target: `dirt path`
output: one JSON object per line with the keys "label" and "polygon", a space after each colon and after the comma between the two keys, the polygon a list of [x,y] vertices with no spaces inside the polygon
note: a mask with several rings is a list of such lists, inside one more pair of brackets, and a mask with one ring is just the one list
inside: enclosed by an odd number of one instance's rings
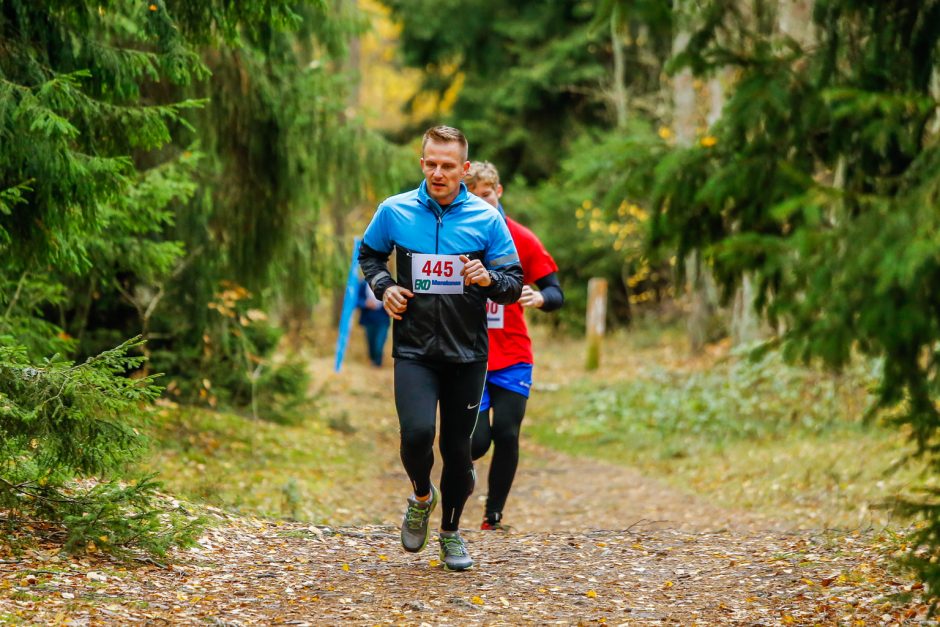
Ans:
{"label": "dirt path", "polygon": [[525,443],[521,465],[506,514],[513,528],[508,532],[478,532],[485,489],[486,463],[480,464],[478,489],[464,513],[464,533],[477,566],[466,573],[445,573],[438,564],[434,541],[421,555],[403,553],[397,535],[407,483],[397,457],[397,425],[388,395],[375,395],[374,390],[391,390],[391,372],[349,363],[341,376],[330,375],[326,357],[313,365],[330,407],[343,408],[342,419],[352,429],[375,439],[375,474],[353,486],[338,472],[335,488],[349,494],[348,507],[338,508],[330,526],[239,518],[216,510],[220,525],[207,531],[200,548],[177,553],[168,569],[149,564],[132,570],[98,557],[64,563],[54,552],[37,551],[17,561],[0,561],[0,622],[21,620],[29,624],[189,624],[245,625],[398,624],[414,625],[627,624],[773,625],[782,624],[902,624],[922,616],[923,607],[886,604],[884,597],[906,585],[888,575],[885,543],[871,535],[796,531],[745,513],[719,509],[692,495],[680,493],[627,468],[567,456]]}
{"label": "dirt path", "polygon": [[883,594],[901,590],[902,583],[890,581],[869,537],[775,532],[693,532],[669,529],[594,530],[516,533],[464,532],[478,563],[472,571],[451,574],[442,570],[432,549],[416,556],[401,551],[394,526],[323,527],[239,518],[207,531],[201,548],[177,554],[171,567],[144,566],[130,571],[101,560],[77,560],[61,571],[41,562],[28,569],[2,565],[3,597],[0,601],[0,621],[20,617],[29,624],[155,624],[280,625],[386,624],[427,625],[613,624],[754,625],[803,624],[905,624],[924,610],[885,604]]}
{"label": "dirt path", "polygon": [[[723,510],[693,496],[679,492],[656,480],[631,469],[585,458],[575,458],[534,444],[525,438],[524,425],[519,468],[505,514],[508,522],[515,532],[578,531],[585,528],[622,529],[630,527],[709,530],[775,527],[780,525],[743,512]],[[366,505],[352,503],[338,511],[332,522],[343,525],[366,523],[397,524],[400,520],[408,488],[408,481],[398,457],[398,426],[389,392],[392,388],[392,368],[372,369],[357,361],[348,362],[338,376],[331,372],[332,362],[326,357],[313,362],[315,380],[321,382],[331,407],[343,409],[343,420],[354,430],[365,433],[376,442],[374,463],[380,468],[362,485],[346,485],[343,475],[333,477],[339,489],[369,494]],[[462,527],[477,528],[483,512],[490,453],[476,464],[478,478],[477,487],[465,510]],[[439,480],[440,464],[438,459],[433,470],[435,481]]]}

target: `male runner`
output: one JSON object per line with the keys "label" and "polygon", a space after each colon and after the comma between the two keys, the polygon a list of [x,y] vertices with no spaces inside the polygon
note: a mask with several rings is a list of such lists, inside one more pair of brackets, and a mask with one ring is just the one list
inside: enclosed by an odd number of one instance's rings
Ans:
{"label": "male runner", "polygon": [[[458,531],[460,515],[475,482],[469,442],[476,420],[487,366],[488,342],[485,306],[487,299],[503,304],[516,301],[522,290],[522,269],[506,224],[490,205],[468,192],[462,180],[469,166],[466,137],[457,129],[441,126],[428,129],[423,138],[421,165],[425,179],[418,189],[385,199],[379,206],[364,235],[359,260],[367,281],[393,320],[394,389],[401,434],[400,456],[413,487],[401,528],[401,541],[406,551],[420,552],[429,541],[429,517],[440,499],[443,507],[439,536],[441,560],[449,570],[465,570],[474,564]],[[440,493],[430,480],[438,404],[440,408],[440,451],[443,463]],[[396,250],[397,280],[393,280],[386,264],[392,249]]]}
{"label": "male runner", "polygon": [[[548,312],[562,307],[564,296],[556,275],[557,265],[534,233],[506,216],[506,221],[520,257],[525,282],[519,302],[503,306],[495,303],[488,304],[490,351],[487,377],[478,420],[472,439],[472,456],[475,461],[486,453],[492,441],[494,451],[488,478],[488,491],[482,530],[502,529],[502,514],[518,464],[520,430],[532,381],[533,355],[522,307],[533,307]],[[497,169],[489,162],[473,162],[466,178],[469,190],[495,207],[504,215],[499,200],[503,192]],[[533,282],[540,291],[529,288]]]}

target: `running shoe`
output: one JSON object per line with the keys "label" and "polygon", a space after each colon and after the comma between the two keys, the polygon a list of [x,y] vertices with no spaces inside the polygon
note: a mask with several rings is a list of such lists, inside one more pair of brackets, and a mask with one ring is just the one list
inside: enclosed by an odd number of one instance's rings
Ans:
{"label": "running shoe", "polygon": [[473,561],[469,555],[465,544],[463,540],[457,532],[442,532],[439,534],[440,548],[440,559],[446,569],[453,571],[461,571],[469,569],[473,566]]}
{"label": "running shoe", "polygon": [[440,494],[437,488],[431,485],[431,498],[426,501],[419,501],[414,496],[408,497],[408,504],[401,527],[401,541],[405,550],[409,552],[419,552],[427,545],[430,535],[429,523],[431,514],[440,500]]}
{"label": "running shoe", "polygon": [[501,513],[490,513],[485,516],[480,528],[482,530],[508,530],[508,527],[503,525],[501,522],[502,517]]}

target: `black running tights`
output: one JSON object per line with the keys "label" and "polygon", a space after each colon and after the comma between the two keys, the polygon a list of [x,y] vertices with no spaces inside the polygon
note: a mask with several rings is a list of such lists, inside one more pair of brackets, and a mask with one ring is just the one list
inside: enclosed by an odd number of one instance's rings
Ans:
{"label": "black running tights", "polygon": [[520,430],[526,409],[527,397],[492,384],[488,387],[491,403],[492,425],[490,421],[489,411],[479,413],[477,424],[472,437],[472,456],[475,461],[486,453],[492,442],[494,449],[488,479],[488,491],[485,511],[487,515],[491,514],[502,513],[512,485],[518,464]]}
{"label": "black running tights", "polygon": [[401,433],[400,456],[417,496],[427,495],[431,489],[430,475],[434,460],[433,448],[438,404],[440,405],[440,428],[439,447],[443,465],[441,481],[442,513],[441,529],[445,531],[457,531],[463,508],[474,487],[475,479],[470,451],[470,439],[476,421],[487,365],[485,361],[463,364],[397,359],[395,363],[395,398]]}

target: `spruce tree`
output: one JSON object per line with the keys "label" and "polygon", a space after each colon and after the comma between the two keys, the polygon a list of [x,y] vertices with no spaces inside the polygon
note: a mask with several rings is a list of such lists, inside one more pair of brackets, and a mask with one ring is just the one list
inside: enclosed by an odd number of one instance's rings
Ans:
{"label": "spruce tree", "polygon": [[[114,293],[137,310],[137,329],[146,331],[153,302],[146,290],[162,290],[195,251],[186,250],[182,238],[172,238],[177,208],[195,194],[194,171],[202,156],[172,141],[195,131],[189,115],[206,101],[180,94],[211,74],[199,47],[239,45],[244,38],[261,41],[303,21],[287,0],[118,2],[0,0],[0,337],[0,501],[9,521],[36,518],[66,527],[69,548],[139,546],[158,551],[191,538],[192,526],[154,503],[151,477],[121,482],[122,470],[144,447],[141,429],[146,403],[160,393],[149,376],[127,376],[143,367],[140,341],[125,343],[78,363],[60,355],[76,346],[64,326],[79,335],[88,325],[88,315],[113,316],[122,310],[112,304],[110,311],[91,303]],[[113,340],[123,326],[97,324]],[[97,480],[75,482],[90,475]]]}
{"label": "spruce tree", "polygon": [[[778,29],[773,4],[713,2],[704,4],[689,45],[675,60],[675,67],[689,67],[702,77],[729,65],[737,76],[721,118],[694,147],[671,151],[658,161],[652,202],[656,210],[653,233],[656,243],[669,253],[701,251],[729,294],[746,272],[757,278],[758,308],[783,331],[780,341],[790,358],[822,361],[838,369],[859,353],[881,360],[880,408],[892,408],[898,426],[907,432],[935,472],[940,472],[940,377],[937,348],[940,337],[940,262],[936,253],[940,227],[940,150],[937,79],[940,56],[940,1],[816,0],[813,9],[814,44],[806,45]],[[940,587],[940,494],[929,491],[913,496],[906,506],[925,520],[911,557],[935,598]]]}

